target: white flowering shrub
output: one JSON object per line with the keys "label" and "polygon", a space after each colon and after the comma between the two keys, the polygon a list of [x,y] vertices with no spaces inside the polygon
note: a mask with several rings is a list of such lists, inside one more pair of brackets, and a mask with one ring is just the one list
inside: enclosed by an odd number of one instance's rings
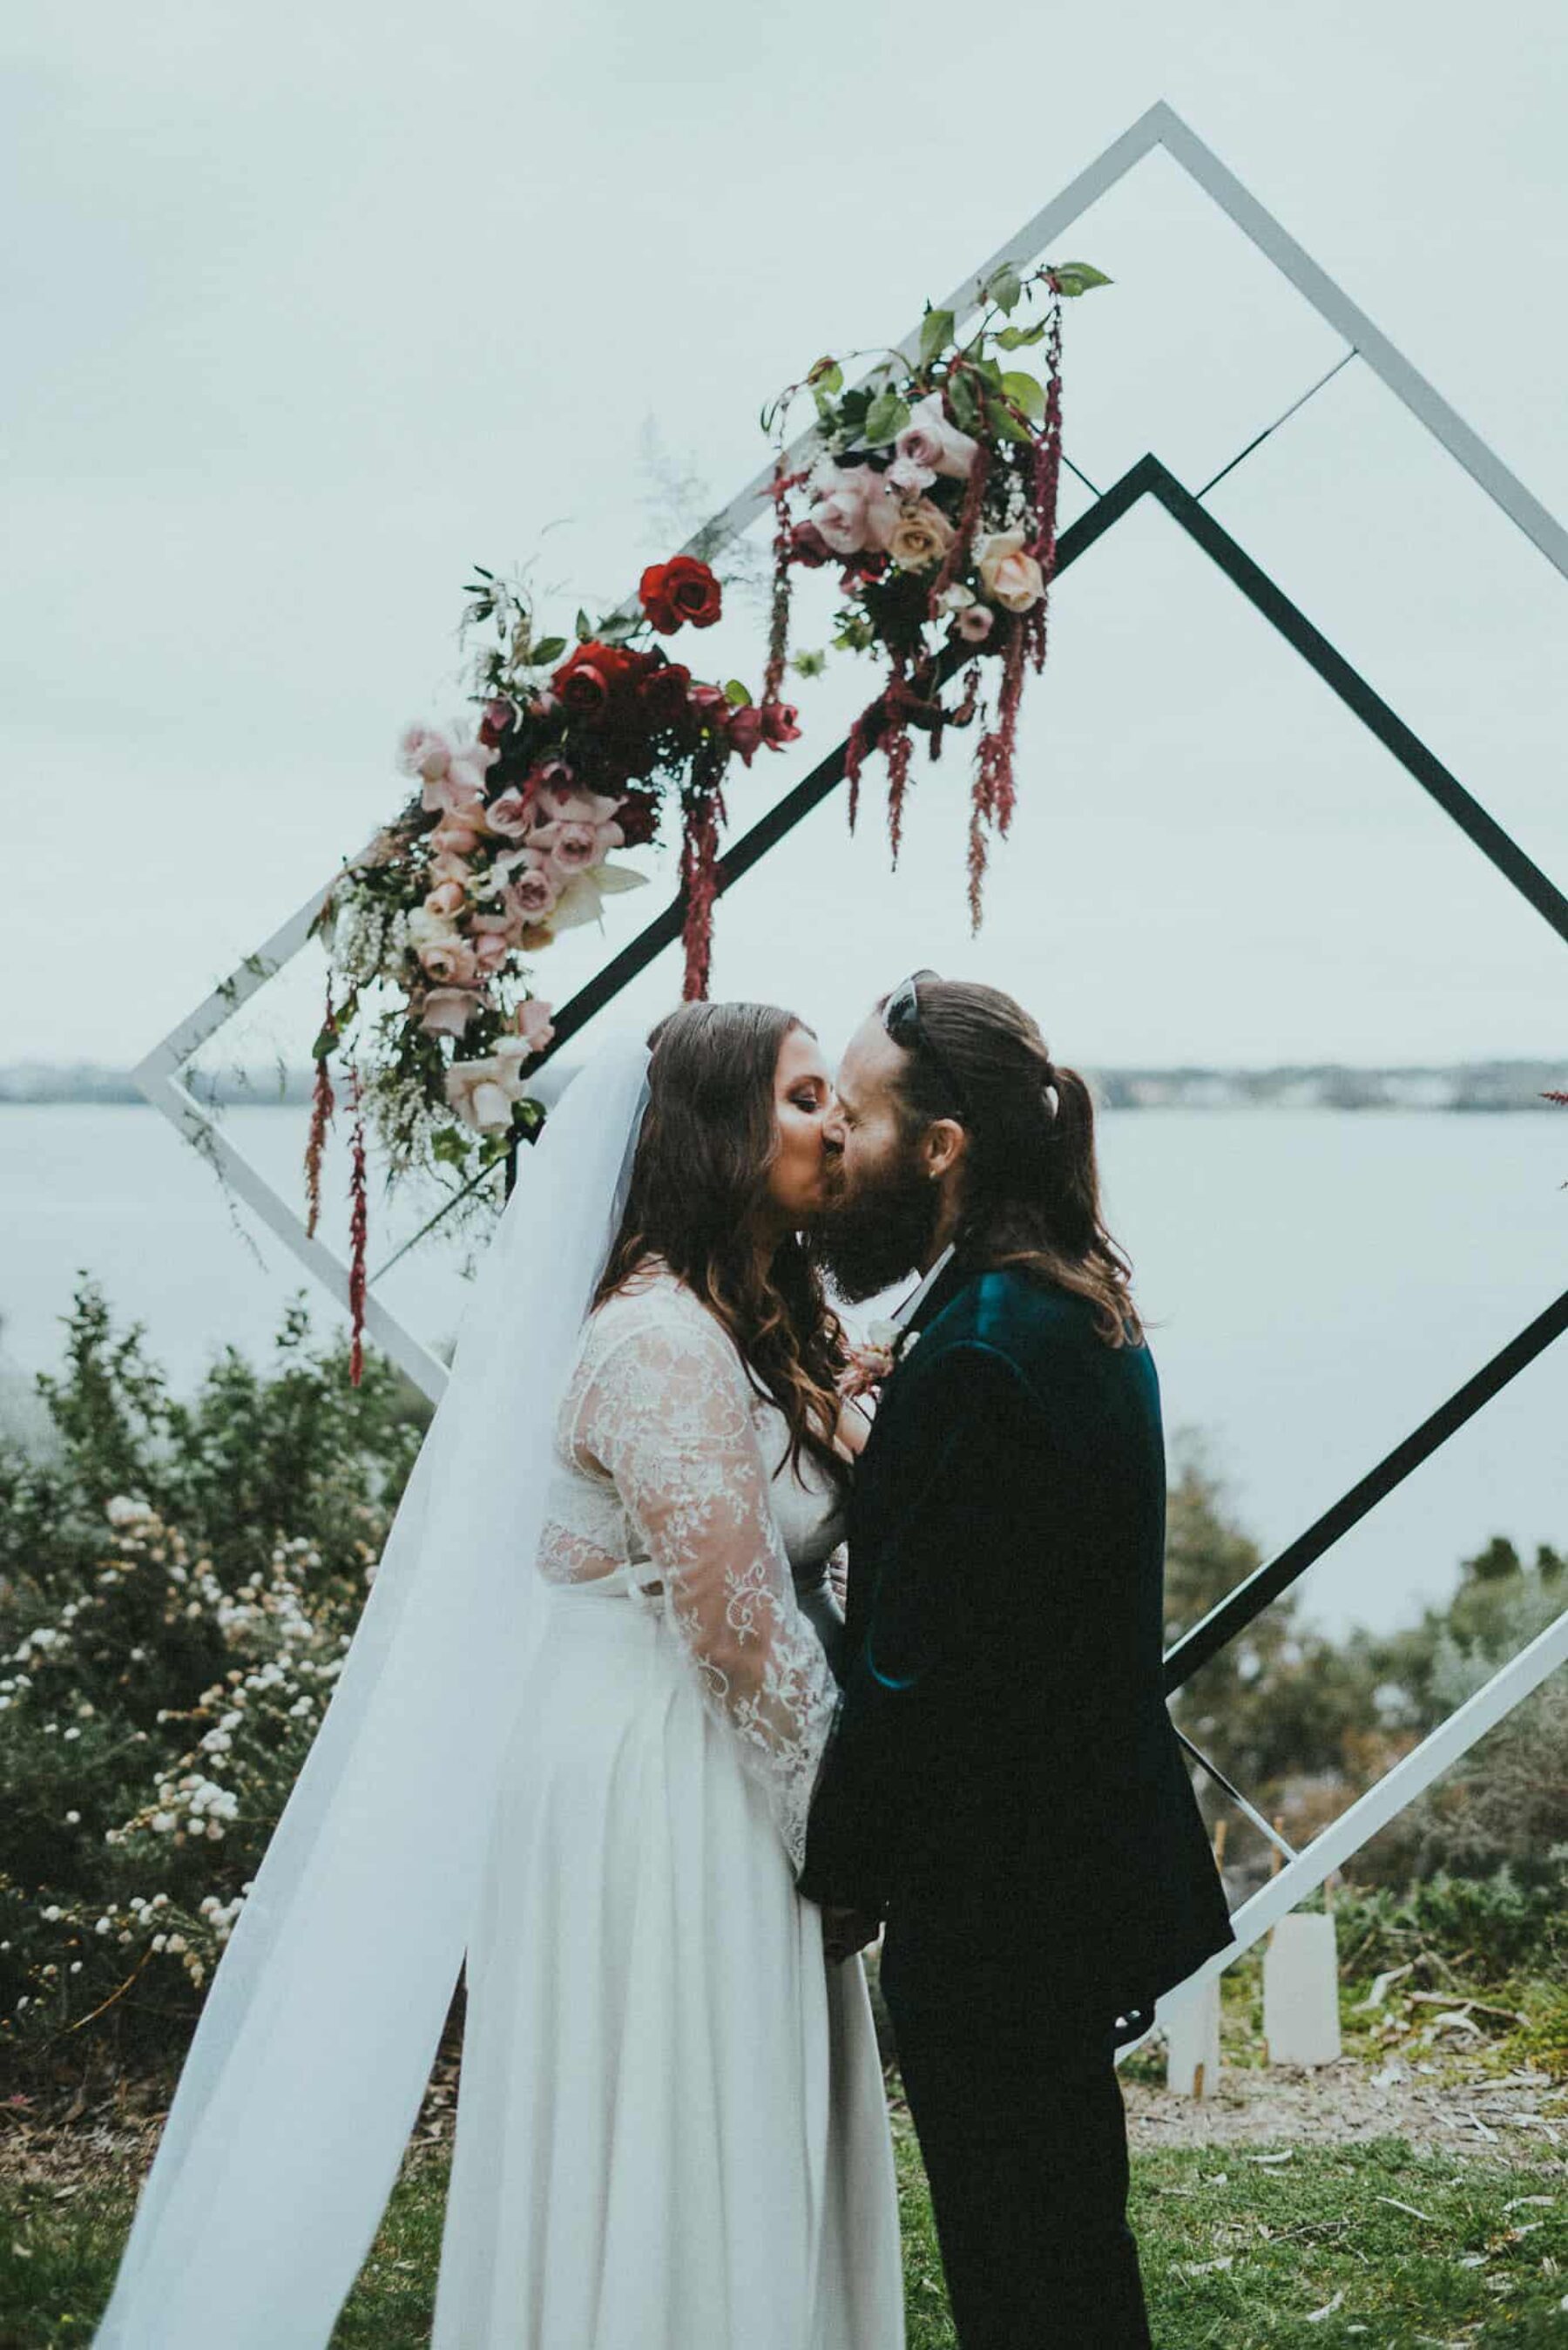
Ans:
{"label": "white flowering shrub", "polygon": [[71,1316],[68,1368],[40,1383],[57,1443],[35,1458],[0,1447],[0,2053],[37,2060],[110,2033],[120,2053],[157,2054],[183,2040],[330,1695],[425,1419],[425,1407],[388,1364],[370,1358],[359,1388],[349,1387],[343,1348],[313,1348],[302,1309],[290,1308],[265,1369],[225,1352],[190,1404],[171,1398],[135,1331],[117,1336],[99,1293],[85,1284]]}

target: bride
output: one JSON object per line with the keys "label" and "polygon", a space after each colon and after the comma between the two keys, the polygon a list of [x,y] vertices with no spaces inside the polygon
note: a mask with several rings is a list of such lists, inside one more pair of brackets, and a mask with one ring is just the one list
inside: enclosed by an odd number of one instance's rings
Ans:
{"label": "bride", "polygon": [[333,1701],[214,1980],[98,2339],[106,2350],[324,2350],[395,2179],[459,1966],[467,1954],[468,2018],[431,2350],[903,2350],[897,2194],[879,2064],[861,1960],[829,1962],[822,1912],[797,1894],[807,1809],[836,1693],[829,1653],[842,1627],[824,1579],[858,1435],[836,1395],[841,1341],[798,1233],[822,1205],[829,1076],[807,1030],[773,1006],[687,1004],[639,1047],[608,1049],[571,1086],[513,1193]]}

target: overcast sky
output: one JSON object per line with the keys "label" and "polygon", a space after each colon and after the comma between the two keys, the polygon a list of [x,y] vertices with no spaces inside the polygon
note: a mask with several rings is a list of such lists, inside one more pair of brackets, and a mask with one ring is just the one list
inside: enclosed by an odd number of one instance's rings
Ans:
{"label": "overcast sky", "polygon": [[[0,948],[1,1056],[135,1060],[399,803],[389,746],[406,718],[456,710],[454,625],[468,567],[536,558],[565,608],[608,606],[670,541],[649,505],[651,446],[721,503],[759,463],[758,404],[823,351],[895,337],[1154,100],[1166,97],[1552,511],[1568,517],[1563,286],[1568,281],[1567,34],[1559,0],[1462,10],[1445,0],[1320,0],[1310,13],[1209,1],[957,10],[921,0],[754,12],[707,0],[649,8],[160,0],[143,10],[85,1],[6,12],[4,141],[10,202],[3,725],[10,884]],[[1059,1054],[1093,1062],[1443,1059],[1564,1050],[1562,947],[1168,523],[1145,510],[1061,583],[1048,675],[1030,687],[1021,813],[978,944],[962,920],[962,743],[919,784],[904,872],[888,879],[873,792],[853,850],[833,805],[722,909],[716,992],[784,996],[838,1041],[870,991],[918,961],[1002,979],[1038,1008]],[[1560,882],[1567,872],[1568,588],[1355,363],[1214,494],[1213,510]],[[1195,489],[1339,357],[1341,346],[1168,162],[1154,158],[1062,241],[1117,282],[1069,314],[1067,450],[1100,484],[1152,447]],[[733,815],[748,822],[871,690],[852,667],[801,694],[808,743],[735,785]],[[659,902],[651,889],[540,965],[538,986],[558,998]],[[711,660],[755,675],[758,616],[739,596]],[[314,1024],[298,992],[276,997],[268,1040],[297,1061]],[[650,1010],[672,989],[666,965],[639,992]]]}

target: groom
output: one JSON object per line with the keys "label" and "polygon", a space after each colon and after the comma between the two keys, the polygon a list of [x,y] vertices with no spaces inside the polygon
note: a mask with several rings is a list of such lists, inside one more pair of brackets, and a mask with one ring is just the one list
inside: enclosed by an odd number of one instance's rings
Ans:
{"label": "groom", "polygon": [[1155,2000],[1232,1939],[1225,1900],[1168,1712],[1162,1687],[1164,1467],[1158,1383],[1127,1289],[1127,1266],[1100,1220],[1090,1095],[1075,1072],[1053,1065],[1035,1023],[1005,993],[924,972],[891,993],[851,1040],[825,1138],[837,1171],[821,1251],[839,1290],[862,1300],[916,1269],[925,1276],[857,1471],[850,1517],[846,1683],[813,1800],[801,1891],[825,1907],[830,1954],[858,1948],[887,1919],[880,1977],[926,2168],[961,2350],[1138,2350],[1149,2338],[1135,2241],[1125,2218],[1128,2156],[1114,2049],[1146,2028]]}

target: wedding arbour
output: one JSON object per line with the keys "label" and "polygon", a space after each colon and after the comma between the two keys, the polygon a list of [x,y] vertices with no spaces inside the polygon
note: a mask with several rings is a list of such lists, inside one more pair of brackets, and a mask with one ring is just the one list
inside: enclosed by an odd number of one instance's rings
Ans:
{"label": "wedding arbour", "polygon": [[[1568,582],[1568,534],[1166,103],[1153,105],[939,307],[962,328],[981,306],[977,290],[1010,268],[1023,276],[1081,214],[1157,149],[1175,161],[1339,337],[1346,348],[1329,376],[1359,360]],[[1056,583],[1146,498],[1153,499],[1513,887],[1524,905],[1568,945],[1568,899],[1207,509],[1206,494],[1276,428],[1270,423],[1196,492],[1151,452],[1103,491],[1083,480],[1093,502],[1053,545]],[[1235,1913],[1236,1943],[1162,2003],[1162,2016],[1253,1945],[1568,1659],[1567,1610],[1300,1852],[1293,1849],[1207,1757],[1188,1751],[1280,1854],[1279,1871]],[[1166,1657],[1166,1689],[1173,1694],[1568,1329],[1568,1291],[1558,1296],[1320,1516],[1177,1642]],[[335,875],[147,1056],[135,1074],[141,1092],[215,1163],[227,1182],[342,1306],[350,1305],[350,1268],[247,1158],[184,1081],[187,1065],[254,994],[306,947]],[[691,931],[692,882],[706,861],[708,889],[733,890],[786,834],[852,775],[866,746],[850,737],[829,752],[751,828],[728,846],[711,838],[683,858],[683,889],[553,1015],[553,1035],[535,1065],[579,1033],[665,948]],[[781,476],[801,479],[820,442],[815,426],[789,444],[697,533],[682,554],[711,556],[777,504]],[[442,1363],[375,1293],[383,1265],[359,1298],[366,1333],[434,1400],[445,1385]],[[911,369],[920,361],[923,321],[897,348]],[[777,695],[780,643],[775,627],[769,681]],[[1325,375],[1284,412],[1292,414],[1329,380]]]}

